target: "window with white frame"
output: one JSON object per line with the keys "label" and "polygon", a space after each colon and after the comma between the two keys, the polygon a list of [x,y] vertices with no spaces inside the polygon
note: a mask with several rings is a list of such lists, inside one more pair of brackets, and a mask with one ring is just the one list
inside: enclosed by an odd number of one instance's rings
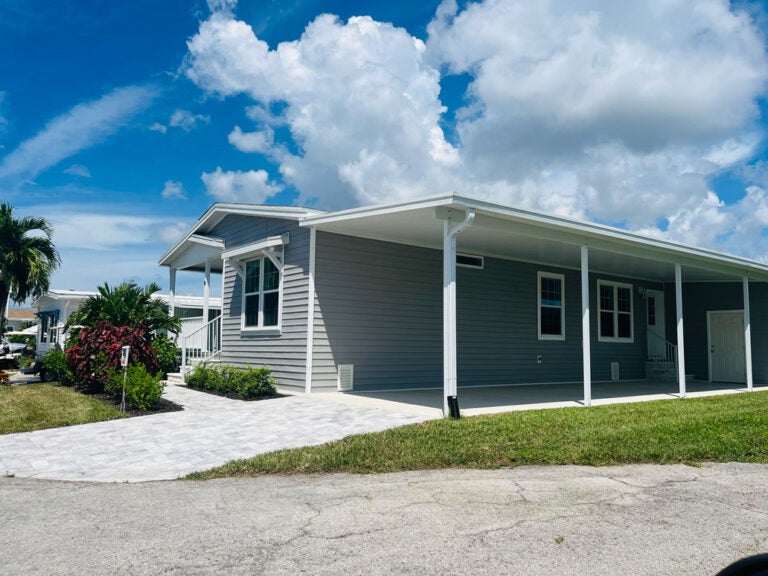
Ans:
{"label": "window with white frame", "polygon": [[538,272],[538,336],[540,340],[565,340],[565,315],[564,292],[565,284],[564,275],[546,272]]}
{"label": "window with white frame", "polygon": [[244,272],[245,270],[243,297],[243,315],[242,324],[243,328],[266,328],[279,326],[280,308],[280,290],[281,272],[267,255],[245,262]]}
{"label": "window with white frame", "polygon": [[612,342],[633,342],[633,317],[632,284],[627,284],[598,280],[597,284],[598,288],[599,312],[598,333],[599,341]]}

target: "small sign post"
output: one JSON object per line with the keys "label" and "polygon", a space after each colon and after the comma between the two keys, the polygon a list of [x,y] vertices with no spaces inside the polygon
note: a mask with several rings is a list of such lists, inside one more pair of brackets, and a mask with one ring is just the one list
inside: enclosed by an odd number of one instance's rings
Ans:
{"label": "small sign post", "polygon": [[121,350],[121,365],[123,368],[123,379],[122,398],[120,406],[120,411],[125,413],[125,389],[127,377],[127,369],[129,357],[130,350],[130,346],[123,346]]}

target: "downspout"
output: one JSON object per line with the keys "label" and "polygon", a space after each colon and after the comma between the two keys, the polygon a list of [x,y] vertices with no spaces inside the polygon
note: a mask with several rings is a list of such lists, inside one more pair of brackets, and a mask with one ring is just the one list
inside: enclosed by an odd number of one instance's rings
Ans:
{"label": "downspout", "polygon": [[472,224],[475,220],[476,212],[474,208],[469,208],[464,218],[461,222],[452,225],[450,219],[450,210],[447,218],[444,222],[444,264],[443,268],[444,292],[444,416],[452,414],[455,418],[459,415],[457,399],[452,409],[449,405],[449,398],[453,399],[457,398],[457,350],[456,277],[456,236]]}

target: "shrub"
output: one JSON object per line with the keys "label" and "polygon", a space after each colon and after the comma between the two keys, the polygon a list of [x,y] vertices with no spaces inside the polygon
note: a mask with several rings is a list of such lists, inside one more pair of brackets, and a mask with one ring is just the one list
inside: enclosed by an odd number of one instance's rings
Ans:
{"label": "shrub", "polygon": [[201,364],[186,378],[187,385],[192,388],[214,392],[243,399],[261,398],[276,395],[275,380],[271,375],[271,371],[265,367],[244,369],[226,366],[215,367]]}
{"label": "shrub", "polygon": [[9,335],[7,338],[10,343],[24,343],[34,347],[36,344],[36,336],[30,335],[15,334],[13,335]]}
{"label": "shrub", "polygon": [[156,336],[152,343],[152,347],[156,355],[160,369],[165,377],[168,373],[177,372],[179,365],[179,354],[180,350],[176,344],[170,340],[167,336]]}
{"label": "shrub", "polygon": [[56,349],[50,349],[40,360],[41,376],[41,380],[56,381],[65,386],[73,386],[75,382],[73,375],[67,364],[67,359],[65,354],[62,350]]}
{"label": "shrub", "polygon": [[[164,386],[161,381],[160,371],[154,374],[149,373],[143,364],[138,363],[128,365],[125,381],[125,393],[126,403],[129,407],[141,410],[148,410],[155,406],[161,397]],[[116,398],[121,400],[124,378],[122,369],[112,369],[104,391]]]}
{"label": "shrub", "polygon": [[149,374],[156,374],[160,371],[159,366],[148,332],[144,326],[133,327],[117,327],[107,322],[103,321],[98,323],[92,328],[83,328],[78,335],[77,342],[66,350],[67,363],[78,385],[88,391],[95,392],[103,391],[106,383],[110,378],[113,370],[120,367],[121,347],[127,345],[131,346],[130,357],[130,364],[143,364]]}

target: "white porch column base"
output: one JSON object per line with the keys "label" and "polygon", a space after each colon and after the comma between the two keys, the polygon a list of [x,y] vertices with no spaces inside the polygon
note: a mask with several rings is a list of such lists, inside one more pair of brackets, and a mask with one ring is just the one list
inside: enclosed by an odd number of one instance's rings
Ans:
{"label": "white porch column base", "polygon": [[588,245],[581,246],[581,283],[582,305],[582,339],[584,402],[585,406],[591,406],[591,350],[590,327],[589,288]]}
{"label": "white porch column base", "polygon": [[753,391],[753,374],[752,357],[751,334],[750,302],[749,295],[749,282],[748,277],[744,276],[743,281],[744,318],[745,346],[745,359],[746,381],[748,391]]}
{"label": "white porch column base", "polygon": [[677,344],[679,393],[681,398],[686,397],[685,366],[684,331],[683,314],[682,279],[682,273],[681,264],[677,263],[675,266],[675,285],[676,305],[677,327]]}

